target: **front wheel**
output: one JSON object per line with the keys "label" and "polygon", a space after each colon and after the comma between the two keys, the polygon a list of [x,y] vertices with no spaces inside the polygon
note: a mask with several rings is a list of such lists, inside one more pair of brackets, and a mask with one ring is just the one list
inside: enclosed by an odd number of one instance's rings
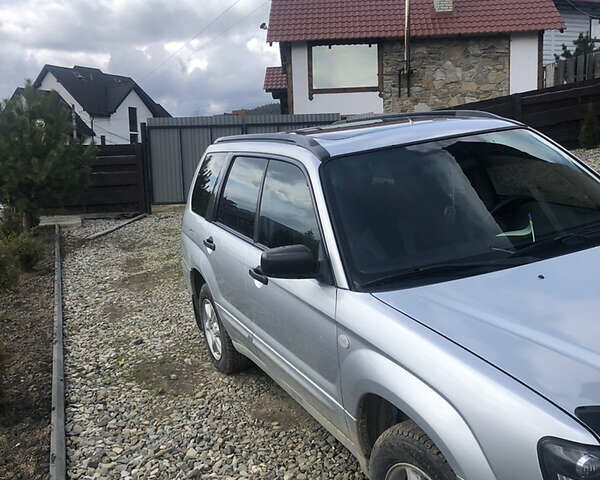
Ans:
{"label": "front wheel", "polygon": [[204,284],[200,291],[198,302],[201,324],[206,342],[212,362],[216,369],[226,374],[231,374],[244,370],[249,367],[250,363],[249,359],[238,352],[233,345],[231,340],[219,317],[208,286]]}
{"label": "front wheel", "polygon": [[372,480],[456,480],[456,476],[437,447],[421,429],[413,421],[406,421],[389,428],[378,438],[373,448],[370,460],[370,471]]}

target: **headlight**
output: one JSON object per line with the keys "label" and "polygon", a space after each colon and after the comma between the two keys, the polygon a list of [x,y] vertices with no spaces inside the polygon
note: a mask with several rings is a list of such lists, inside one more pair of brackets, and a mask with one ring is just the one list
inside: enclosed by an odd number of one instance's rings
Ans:
{"label": "headlight", "polygon": [[600,480],[600,447],[579,444],[555,438],[548,437],[541,440],[538,445],[538,451],[541,469],[543,474],[544,480]]}

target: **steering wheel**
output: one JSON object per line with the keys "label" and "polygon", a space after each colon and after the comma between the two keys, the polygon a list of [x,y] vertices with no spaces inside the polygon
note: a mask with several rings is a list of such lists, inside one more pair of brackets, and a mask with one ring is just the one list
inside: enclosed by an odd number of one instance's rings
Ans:
{"label": "steering wheel", "polygon": [[535,200],[533,197],[525,195],[513,195],[503,200],[493,207],[490,213],[493,215],[513,204],[519,204],[524,203],[527,201]]}

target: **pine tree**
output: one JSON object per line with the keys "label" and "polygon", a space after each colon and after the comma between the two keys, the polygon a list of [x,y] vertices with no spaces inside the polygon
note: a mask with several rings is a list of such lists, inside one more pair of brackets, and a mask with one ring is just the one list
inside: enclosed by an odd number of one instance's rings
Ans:
{"label": "pine tree", "polygon": [[561,58],[566,59],[579,56],[584,55],[600,52],[600,48],[596,47],[595,39],[593,39],[588,35],[581,32],[576,40],[573,41],[573,45],[575,46],[575,50],[571,50],[564,43],[562,46],[563,53],[559,56],[560,55],[555,54],[555,60],[558,62]]}
{"label": "pine tree", "polygon": [[13,208],[22,215],[24,228],[30,229],[41,208],[61,206],[70,200],[77,200],[89,181],[89,164],[95,155],[95,147],[83,145],[84,139],[74,139],[72,134],[73,130],[70,110],[55,92],[41,92],[35,89],[28,80],[22,95],[0,103],[0,203]]}

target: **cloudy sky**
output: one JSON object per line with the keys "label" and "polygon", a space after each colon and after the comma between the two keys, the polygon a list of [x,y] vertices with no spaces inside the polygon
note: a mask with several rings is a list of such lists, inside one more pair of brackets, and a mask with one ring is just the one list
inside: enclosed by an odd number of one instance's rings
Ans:
{"label": "cloudy sky", "polygon": [[[69,67],[80,65],[100,68],[105,72],[130,76],[173,115],[208,115],[274,102],[262,89],[265,67],[280,64],[278,46],[265,44],[266,32],[259,29],[260,23],[268,21],[270,1],[260,0],[0,0],[0,98],[7,98],[26,78],[35,79],[45,63]],[[233,5],[234,6],[211,24],[215,18]]]}

